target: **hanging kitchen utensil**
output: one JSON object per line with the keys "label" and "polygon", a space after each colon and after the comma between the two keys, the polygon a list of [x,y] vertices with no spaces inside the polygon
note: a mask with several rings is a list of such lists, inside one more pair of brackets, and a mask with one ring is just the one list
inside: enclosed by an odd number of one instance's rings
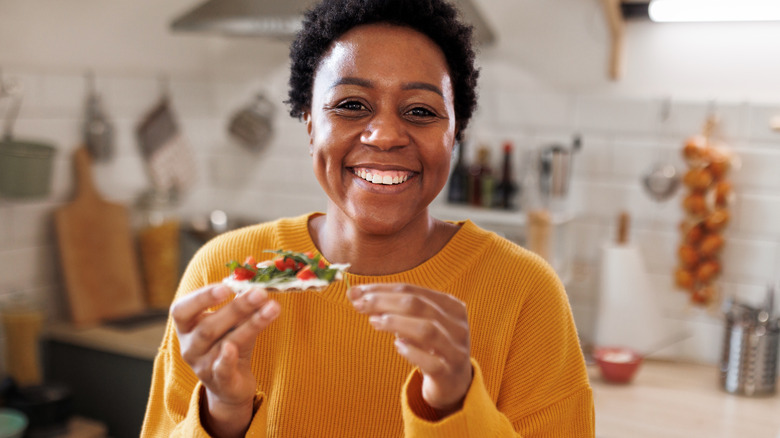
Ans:
{"label": "hanging kitchen utensil", "polygon": [[272,118],[274,110],[274,105],[261,93],[256,96],[252,103],[234,113],[229,122],[228,130],[232,138],[248,149],[257,152],[264,150],[271,138],[273,134]]}
{"label": "hanging kitchen utensil", "polygon": [[[675,194],[680,185],[681,178],[680,173],[673,164],[661,159],[661,153],[659,148],[658,156],[656,161],[648,171],[643,175],[642,180],[643,186],[654,201],[662,202],[667,200]],[[661,105],[660,125],[664,125],[668,120],[671,108],[671,101],[667,99]]]}
{"label": "hanging kitchen utensil", "polygon": [[148,167],[154,188],[161,191],[168,191],[173,190],[181,194],[193,185],[196,179],[196,163],[189,144],[180,130],[170,100],[167,85],[163,85],[162,95],[157,103],[145,116],[137,127],[136,132],[141,150]]}
{"label": "hanging kitchen utensil", "polygon": [[144,310],[143,289],[135,244],[132,235],[129,213],[124,205],[113,203],[102,198],[95,187],[91,174],[90,157],[86,148],[80,147],[75,151],[74,158],[77,187],[75,200],[55,211],[55,221],[61,265],[63,269],[72,320],[75,325],[88,325],[107,320],[137,315]]}
{"label": "hanging kitchen utensil", "polygon": [[3,79],[0,74],[0,99],[7,98],[12,99],[5,119],[3,133],[0,142],[0,196],[18,199],[28,199],[45,197],[49,194],[51,185],[52,162],[55,151],[53,146],[37,141],[25,141],[13,139],[13,126],[21,106],[23,93],[22,84],[15,81]]}
{"label": "hanging kitchen utensil", "polygon": [[83,126],[83,132],[84,142],[91,156],[94,161],[108,161],[114,156],[114,128],[104,111],[101,98],[96,88],[94,74],[90,71],[86,76],[88,91],[86,101],[85,120]]}
{"label": "hanging kitchen utensil", "polygon": [[556,198],[565,197],[568,193],[569,182],[571,174],[571,161],[573,153],[579,149],[580,145],[579,137],[576,137],[571,148],[558,144],[553,144],[543,148],[540,154],[540,187],[542,194],[549,198]]}
{"label": "hanging kitchen utensil", "polygon": [[575,135],[570,146],[565,146],[561,144],[552,144],[544,147],[539,153],[539,188],[541,197],[541,201],[544,206],[556,212],[562,208],[561,204],[565,202],[568,196],[569,188],[572,172],[573,157],[574,153],[580,150],[582,146],[582,141],[580,135]]}

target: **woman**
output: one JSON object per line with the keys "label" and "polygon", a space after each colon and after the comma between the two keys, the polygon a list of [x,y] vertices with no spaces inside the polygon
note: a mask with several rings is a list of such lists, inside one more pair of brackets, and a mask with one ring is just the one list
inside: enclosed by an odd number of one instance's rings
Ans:
{"label": "woman", "polygon": [[[194,258],[183,277],[156,366],[142,436],[419,437],[491,437],[508,436],[587,437],[595,435],[592,396],[565,292],[551,268],[535,255],[468,222],[442,222],[430,216],[427,208],[446,183],[453,146],[464,130],[475,107],[476,73],[469,28],[457,21],[455,10],[442,0],[326,0],[309,12],[291,52],[290,113],[303,119],[308,132],[314,172],[329,199],[327,211],[253,226],[222,235],[205,245]],[[320,252],[328,262],[351,263],[346,282],[336,282],[321,292],[277,294],[257,289],[231,300],[230,291],[217,283],[227,275],[226,261],[252,255],[261,258],[265,249]]]}

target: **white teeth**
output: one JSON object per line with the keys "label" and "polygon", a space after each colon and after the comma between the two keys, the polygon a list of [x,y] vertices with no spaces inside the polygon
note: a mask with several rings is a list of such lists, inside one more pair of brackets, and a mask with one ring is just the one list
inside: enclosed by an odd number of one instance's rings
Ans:
{"label": "white teeth", "polygon": [[409,175],[381,175],[380,173],[372,174],[371,172],[364,169],[354,169],[354,174],[365,180],[374,184],[391,185],[400,184],[408,180]]}

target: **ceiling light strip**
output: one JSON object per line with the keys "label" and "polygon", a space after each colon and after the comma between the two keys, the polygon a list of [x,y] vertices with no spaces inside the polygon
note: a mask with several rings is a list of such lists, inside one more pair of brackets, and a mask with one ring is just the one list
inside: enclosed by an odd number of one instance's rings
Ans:
{"label": "ceiling light strip", "polygon": [[708,22],[739,21],[780,21],[780,0],[652,0],[649,6],[649,17],[656,22]]}

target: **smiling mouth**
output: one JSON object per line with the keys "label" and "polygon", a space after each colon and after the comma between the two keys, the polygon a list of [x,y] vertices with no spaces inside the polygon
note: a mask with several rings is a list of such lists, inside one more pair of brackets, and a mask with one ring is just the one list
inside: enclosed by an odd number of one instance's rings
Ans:
{"label": "smiling mouth", "polygon": [[388,185],[394,185],[401,184],[407,181],[410,177],[414,176],[414,172],[410,171],[396,170],[383,170],[359,167],[352,168],[352,172],[357,176],[364,180],[373,184]]}

